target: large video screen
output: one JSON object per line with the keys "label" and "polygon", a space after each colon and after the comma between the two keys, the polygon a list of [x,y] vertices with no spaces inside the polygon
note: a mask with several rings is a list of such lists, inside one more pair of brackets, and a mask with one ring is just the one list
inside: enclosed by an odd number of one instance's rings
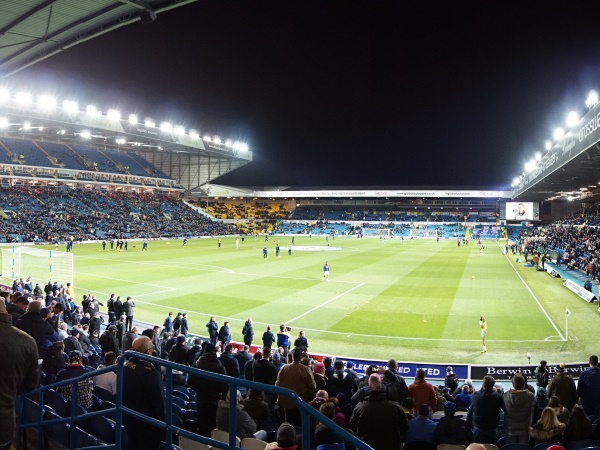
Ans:
{"label": "large video screen", "polygon": [[527,221],[540,221],[539,203],[535,202],[505,202],[505,208],[501,208],[500,215],[501,219],[504,219],[508,221],[516,221],[520,222]]}

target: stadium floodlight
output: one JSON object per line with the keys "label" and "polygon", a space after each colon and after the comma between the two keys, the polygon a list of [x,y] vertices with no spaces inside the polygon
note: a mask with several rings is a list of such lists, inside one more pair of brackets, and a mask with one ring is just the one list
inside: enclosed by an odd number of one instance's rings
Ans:
{"label": "stadium floodlight", "polygon": [[218,144],[222,144],[221,138],[218,136],[213,136],[212,140],[213,140],[214,143]]}
{"label": "stadium floodlight", "polygon": [[38,129],[40,132],[44,130],[44,127],[42,126],[41,125]]}
{"label": "stadium floodlight", "polygon": [[245,143],[240,143],[240,150],[244,152],[247,152],[249,149],[248,145]]}
{"label": "stadium floodlight", "polygon": [[116,140],[115,140],[118,145],[122,145],[125,144],[126,140],[123,138],[116,138]]}
{"label": "stadium floodlight", "polygon": [[15,99],[16,103],[23,106],[28,105],[32,102],[32,97],[30,93],[24,92],[19,92],[18,94],[17,92]]}
{"label": "stadium floodlight", "polygon": [[199,139],[199,136],[198,132],[192,129],[189,131],[189,135],[191,139]]}
{"label": "stadium floodlight", "polygon": [[44,96],[40,96],[38,99],[38,104],[41,110],[51,111],[54,110],[56,106],[56,101],[53,97],[45,95]]}
{"label": "stadium floodlight", "polygon": [[0,117],[0,128],[4,128],[8,127],[9,123],[7,118],[4,117]]}
{"label": "stadium floodlight", "polygon": [[559,140],[561,140],[564,136],[564,129],[560,128],[555,129],[554,133],[553,134],[554,139],[558,141]]}
{"label": "stadium floodlight", "polygon": [[23,128],[24,130],[28,130],[31,129],[31,123],[29,121],[25,121],[23,124]]}
{"label": "stadium floodlight", "polygon": [[209,136],[207,135],[206,134],[203,138],[204,141],[211,142],[212,140],[213,139]]}
{"label": "stadium floodlight", "polygon": [[545,148],[548,152],[549,151],[552,149],[552,141],[548,140],[546,140],[545,143]]}
{"label": "stadium floodlight", "polygon": [[540,152],[536,152],[535,155],[535,160],[539,162],[540,160],[541,162],[542,156]]}
{"label": "stadium floodlight", "polygon": [[185,128],[182,126],[175,126],[173,129],[174,134],[179,135],[184,135],[185,133]]}
{"label": "stadium floodlight", "polygon": [[107,118],[113,121],[119,121],[121,117],[121,112],[115,109],[110,109],[112,110],[108,110],[107,114]]}
{"label": "stadium floodlight", "polygon": [[588,95],[588,96],[586,100],[586,107],[591,108],[597,104],[599,100],[598,94],[595,90],[591,90]]}
{"label": "stadium floodlight", "polygon": [[136,115],[134,114],[130,114],[128,119],[130,124],[134,124],[134,125],[138,123],[138,120]]}
{"label": "stadium floodlight", "polygon": [[568,127],[572,127],[576,125],[577,124],[579,120],[579,116],[576,112],[572,111],[570,112],[569,112],[566,118],[566,123]]}
{"label": "stadium floodlight", "polygon": [[226,147],[231,148],[233,144],[231,140],[230,139],[226,139],[228,140],[225,140],[225,145]]}
{"label": "stadium floodlight", "polygon": [[519,177],[515,177],[513,180],[513,185],[517,185],[520,181],[520,178]]}
{"label": "stadium floodlight", "polygon": [[86,109],[86,113],[91,116],[93,116],[97,114],[97,108],[93,105],[87,105]]}
{"label": "stadium floodlight", "polygon": [[525,165],[525,171],[528,173],[532,171],[534,169],[535,165],[535,161],[528,161]]}
{"label": "stadium floodlight", "polygon": [[78,103],[74,101],[66,100],[62,102],[62,109],[66,112],[70,114],[74,114],[78,112]]}
{"label": "stadium floodlight", "polygon": [[0,91],[0,102],[5,102],[9,100],[9,93],[8,89],[4,88],[1,88]]}
{"label": "stadium floodlight", "polygon": [[84,139],[91,139],[91,133],[88,131],[82,131],[81,133],[80,131],[80,136]]}
{"label": "stadium floodlight", "polygon": [[170,133],[173,130],[173,126],[168,122],[162,122],[160,125],[160,129],[161,131]]}

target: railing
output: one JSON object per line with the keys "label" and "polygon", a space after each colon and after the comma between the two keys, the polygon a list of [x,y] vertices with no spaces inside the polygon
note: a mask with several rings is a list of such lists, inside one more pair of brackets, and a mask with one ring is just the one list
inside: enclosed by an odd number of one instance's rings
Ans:
{"label": "railing", "polygon": [[[37,450],[40,450],[43,439],[44,427],[55,424],[68,423],[115,413],[115,444],[84,447],[88,450],[105,449],[123,449],[123,414],[129,415],[165,431],[165,449],[172,449],[174,434],[220,449],[240,449],[236,447],[237,411],[237,390],[238,386],[278,395],[284,395],[292,399],[298,408],[302,423],[302,450],[310,450],[311,434],[310,419],[312,418],[326,425],[347,443],[355,446],[357,450],[373,450],[369,446],[300,399],[298,395],[288,389],[222,375],[178,364],[132,351],[127,351],[118,358],[116,365],[97,370],[75,378],[40,387],[33,391],[17,398],[17,450],[21,449],[22,431],[33,427],[37,434]],[[213,381],[229,384],[229,443],[227,444],[186,430],[173,424],[173,370],[201,377]],[[165,380],[165,423],[123,406],[123,378],[124,362],[132,357],[166,368]],[[112,371],[117,372],[117,391],[115,407],[92,412],[79,416],[77,412],[77,394],[79,381]],[[70,416],[58,419],[44,420],[44,396],[47,391],[72,384],[70,411]],[[37,421],[24,422],[23,411],[25,398],[39,397]],[[70,432],[70,449],[81,448],[75,446],[75,434]]]}

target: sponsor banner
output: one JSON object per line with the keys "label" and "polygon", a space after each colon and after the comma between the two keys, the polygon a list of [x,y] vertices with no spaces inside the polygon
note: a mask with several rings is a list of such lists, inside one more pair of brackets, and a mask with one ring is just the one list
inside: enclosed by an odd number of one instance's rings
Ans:
{"label": "sponsor banner", "polygon": [[[520,372],[529,380],[535,380],[535,370],[538,365],[491,365],[483,366],[475,365],[471,367],[471,379],[479,380],[488,375],[492,376],[497,380],[511,380],[514,374]],[[581,363],[573,363],[565,364],[565,374],[569,375],[575,379],[578,379],[581,373],[589,368],[589,362]],[[556,375],[556,364],[552,365],[548,364],[547,368],[549,372],[550,378]]]}
{"label": "sponsor banner", "polygon": [[554,278],[560,278],[560,274],[554,269],[548,265],[546,265],[546,270],[548,274]]}
{"label": "sponsor banner", "polygon": [[573,292],[581,298],[589,303],[593,302],[596,298],[592,292],[588,291],[581,286],[574,282],[570,280],[565,280],[562,285]]}
{"label": "sponsor banner", "polygon": [[[423,369],[426,373],[426,378],[441,379],[445,379],[447,364],[414,363],[402,362],[398,362],[398,374],[406,378],[415,378],[417,369]],[[387,367],[387,361],[377,360],[369,360],[354,358],[350,358],[339,356],[335,360],[342,360],[346,364],[350,361],[354,363],[354,371],[360,374],[364,374],[368,366]],[[469,378],[468,365],[452,365],[454,372],[459,379],[463,379]]]}
{"label": "sponsor banner", "polygon": [[600,104],[596,104],[584,117],[579,120],[578,124],[569,131],[551,150],[546,153],[542,159],[531,172],[527,173],[514,190],[514,197],[518,196],[522,194],[528,189],[570,161],[578,156],[600,140]]}
{"label": "sponsor banner", "polygon": [[395,198],[400,197],[406,197],[410,198],[414,197],[469,198],[511,198],[511,192],[507,191],[477,191],[441,190],[400,190],[391,189],[387,190],[325,190],[283,191],[279,190],[271,191],[255,191],[252,196],[262,198],[266,197],[281,198],[322,197],[356,197],[360,198],[387,197]]}

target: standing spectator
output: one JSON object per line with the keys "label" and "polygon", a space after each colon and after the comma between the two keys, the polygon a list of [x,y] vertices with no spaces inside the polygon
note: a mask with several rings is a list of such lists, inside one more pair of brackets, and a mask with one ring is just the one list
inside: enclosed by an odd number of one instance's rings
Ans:
{"label": "standing spectator", "polygon": [[114,300],[114,304],[115,318],[118,320],[123,314],[123,304],[120,296],[117,296],[115,302]]}
{"label": "standing spectator", "polygon": [[173,317],[173,312],[169,312],[167,316],[164,321],[163,328],[164,326],[164,332],[166,333],[174,331],[173,328],[173,320],[172,315]]}
{"label": "standing spectator", "polygon": [[127,331],[123,337],[122,347],[122,351],[125,352],[131,349],[132,349],[132,345],[138,334],[138,330],[137,327],[133,327],[131,331]]}
{"label": "standing spectator", "polygon": [[416,406],[414,411],[416,414],[418,408],[423,404],[428,404],[432,411],[436,409],[437,399],[434,386],[425,381],[425,371],[422,369],[418,369],[416,375],[415,382],[408,387],[409,394],[415,401]]}
{"label": "standing spectator", "polygon": [[279,332],[277,334],[277,348],[284,348],[284,357],[286,357],[290,347],[291,337],[290,332],[290,328],[285,325],[281,323]]}
{"label": "standing spectator", "polygon": [[565,367],[563,363],[556,366],[556,376],[548,383],[547,392],[548,397],[557,396],[563,405],[570,411],[577,402],[578,397],[577,394],[577,389],[574,381],[572,377],[565,374]]}
{"label": "standing spectator", "polygon": [[218,324],[215,320],[215,317],[213,316],[206,325],[209,336],[210,342],[213,346],[217,347],[218,336],[218,332],[219,328]]}
{"label": "standing spectator", "polygon": [[549,373],[547,367],[547,361],[541,360],[539,366],[535,370],[536,381],[536,385],[539,387],[547,388],[549,381]]}
{"label": "standing spectator", "polygon": [[168,359],[172,362],[184,365],[186,364],[186,360],[188,349],[185,343],[185,336],[179,335],[176,340],[176,344],[170,350]]}
{"label": "standing spectator", "polygon": [[123,305],[123,312],[125,313],[126,317],[126,329],[130,331],[131,331],[133,324],[133,323],[135,304],[131,296],[128,296],[126,301]]}
{"label": "standing spectator", "polygon": [[588,416],[596,414],[600,414],[600,369],[598,366],[598,356],[592,355],[589,359],[590,368],[583,372],[580,376],[577,386],[577,393],[579,396],[580,402],[585,412]]}
{"label": "standing spectator", "polygon": [[190,348],[187,352],[186,359],[186,364],[190,366],[192,366],[195,360],[196,360],[196,356],[201,352],[201,346],[202,342],[201,338],[195,336],[194,341],[194,346]]}
{"label": "standing spectator", "polygon": [[[382,368],[378,369],[380,373],[383,372],[383,388],[386,390],[390,400],[398,402],[400,405],[409,395],[409,391],[404,378],[396,372],[398,368],[396,360],[390,359],[387,364],[387,369]],[[325,358],[323,362],[328,363],[327,358]],[[326,376],[327,374],[327,368],[326,370]]]}
{"label": "standing spectator", "polygon": [[[316,391],[316,386],[310,369],[306,366],[300,363],[302,356],[301,352],[295,349],[291,352],[293,360],[290,364],[283,366],[278,373],[276,385],[293,390],[303,401],[308,402],[314,398]],[[284,409],[285,421],[300,424],[300,416],[296,404],[291,398],[279,395],[278,404]]]}
{"label": "standing spectator", "polygon": [[249,352],[249,345],[244,345],[243,350],[239,351],[232,355],[238,363],[239,368],[240,372],[240,378],[245,379],[245,367],[247,363],[253,359],[252,355]]}
{"label": "standing spectator", "polygon": [[474,393],[471,395],[472,404],[467,416],[467,422],[472,425],[473,429],[474,440],[478,442],[489,443],[495,444],[497,440],[497,430],[499,422],[501,410],[504,408],[502,396],[494,390],[495,379],[490,376],[485,376],[483,382],[481,390]]}
{"label": "standing spectator", "polygon": [[454,397],[454,401],[456,405],[456,409],[462,411],[467,411],[471,405],[471,395],[470,390],[468,385],[463,385],[460,389],[460,393]]}
{"label": "standing spectator", "polygon": [[446,374],[444,382],[445,387],[449,388],[450,392],[454,392],[458,387],[458,379],[451,366],[446,367]]}
{"label": "standing spectator", "polygon": [[83,353],[82,345],[78,339],[79,332],[77,328],[73,328],[71,331],[71,335],[64,339],[65,354],[70,354],[71,351],[76,350]]}
{"label": "standing spectator", "polygon": [[30,302],[27,308],[27,312],[16,322],[15,327],[23,331],[32,337],[38,346],[38,358],[43,358],[46,345],[53,334],[52,326],[41,316],[42,305],[40,301],[35,300]]}
{"label": "standing spectator", "polygon": [[368,380],[370,394],[365,401],[359,403],[353,411],[349,425],[357,437],[375,449],[398,450],[402,449],[402,436],[406,433],[408,426],[406,415],[398,403],[388,400],[386,393],[382,389],[381,381],[378,374],[372,374]]}
{"label": "standing spectator", "polygon": [[67,358],[64,352],[64,341],[58,341],[48,348],[44,356],[42,364],[42,369],[46,375],[46,384],[50,384],[54,382],[58,373],[67,366]]}
{"label": "standing spectator", "polygon": [[224,351],[219,358],[220,362],[225,368],[228,375],[235,378],[240,378],[240,370],[239,365],[237,361],[233,356],[233,344],[227,344]]}
{"label": "standing spectator", "polygon": [[275,337],[271,330],[270,324],[269,326],[268,324],[266,331],[264,332],[262,338],[264,348],[265,347],[271,348],[274,341],[275,341]]}
{"label": "standing spectator", "polygon": [[103,318],[101,316],[99,312],[96,312],[93,317],[90,321],[89,326],[89,335],[91,336],[93,335],[95,331],[100,332],[101,326],[103,322]]}
{"label": "standing spectator", "polygon": [[187,336],[189,329],[189,327],[187,317],[187,313],[183,313],[181,319],[180,330],[180,334],[184,336]]}
{"label": "standing spectator", "polygon": [[112,352],[117,355],[119,354],[119,346],[117,338],[117,327],[114,325],[110,325],[101,336],[99,339],[99,343],[101,347],[103,356],[110,352]]}
{"label": "standing spectator", "polygon": [[2,361],[2,376],[0,376],[0,449],[7,450],[11,448],[11,444],[14,436],[16,420],[15,409],[16,396],[27,393],[36,388],[39,380],[38,353],[38,347],[35,340],[30,335],[12,326],[12,317],[7,313],[5,300],[0,297],[0,343],[0,361]]}
{"label": "standing spectator", "polygon": [[503,395],[505,412],[504,419],[504,425],[506,440],[507,444],[519,443],[524,444],[528,444],[529,440],[529,427],[532,422],[533,413],[535,401],[535,397],[526,387],[526,381],[524,376],[520,373],[516,373],[512,379],[513,390],[511,389]]}
{"label": "standing spectator", "polygon": [[252,319],[250,316],[245,323],[243,327],[242,332],[243,338],[245,345],[250,346],[252,343],[254,335],[254,332],[252,323]]}
{"label": "standing spectator", "polygon": [[336,360],[334,364],[334,373],[327,381],[325,389],[328,393],[329,397],[335,397],[341,393],[345,395],[347,399],[351,399],[354,394],[358,390],[358,386],[356,380],[346,372],[344,370],[344,362],[341,360]]}
{"label": "standing spectator", "polygon": [[107,302],[108,319],[108,323],[113,325],[116,320],[115,309],[115,294],[111,294],[111,295]]}
{"label": "standing spectator", "polygon": [[294,347],[299,349],[303,354],[307,353],[309,345],[308,344],[307,338],[305,336],[305,332],[302,330],[300,330],[298,336],[294,342]]}
{"label": "standing spectator", "polygon": [[20,295],[11,303],[7,304],[6,309],[12,320],[12,325],[16,324],[17,320],[21,318],[26,312],[29,304],[29,297]]}
{"label": "standing spectator", "polygon": [[179,311],[176,317],[173,321],[173,331],[176,333],[180,333],[182,317],[182,313],[180,312]]}
{"label": "standing spectator", "polygon": [[[133,357],[125,363],[123,371],[123,406],[160,421],[165,421],[164,396],[160,372],[150,363]],[[128,432],[129,443],[128,450],[144,450],[157,448],[164,439],[164,431],[150,425],[129,414],[123,414],[123,423]],[[154,349],[152,342],[147,336],[140,336],[134,340],[132,347],[134,351],[151,356]]]}
{"label": "standing spectator", "polygon": [[161,327],[156,325],[152,328],[152,335],[151,339],[153,343],[154,347],[155,345],[156,356],[161,357],[159,356],[160,348],[160,335]]}
{"label": "standing spectator", "polygon": [[232,339],[232,338],[229,327],[229,322],[225,321],[223,325],[219,330],[218,335],[218,339],[221,343],[221,352],[225,352],[225,347]]}

